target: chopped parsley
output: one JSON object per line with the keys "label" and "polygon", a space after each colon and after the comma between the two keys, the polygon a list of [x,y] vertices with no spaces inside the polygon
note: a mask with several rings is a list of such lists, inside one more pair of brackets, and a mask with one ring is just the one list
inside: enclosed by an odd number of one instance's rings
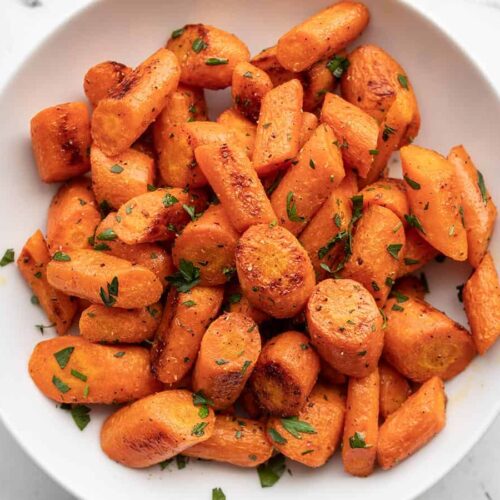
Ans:
{"label": "chopped parsley", "polygon": [[195,53],[199,53],[206,48],[207,48],[208,45],[200,38],[196,38],[193,42],[192,45],[192,49]]}
{"label": "chopped parsley", "polygon": [[485,184],[484,178],[482,174],[478,169],[477,171],[478,179],[477,183],[481,194],[481,197],[485,205],[487,204],[488,200],[488,195],[487,190]]}
{"label": "chopped parsley", "polygon": [[182,306],[183,305],[188,308],[194,307],[196,304],[196,302],[192,300],[188,300],[183,302],[182,301]]}
{"label": "chopped parsley", "polygon": [[403,244],[391,244],[387,246],[387,250],[388,252],[394,259],[399,260],[399,259],[398,255],[403,246]]}
{"label": "chopped parsley", "polygon": [[212,500],[226,500],[226,496],[221,488],[213,488],[212,491]]}
{"label": "chopped parsley", "polygon": [[120,174],[124,169],[123,167],[117,164],[114,164],[110,169],[111,172],[116,174]]}
{"label": "chopped parsley", "polygon": [[305,221],[305,217],[299,216],[297,213],[297,208],[294,199],[294,193],[290,191],[287,195],[286,200],[286,208],[288,219],[293,222],[301,222],[301,223]]}
{"label": "chopped parsley", "polygon": [[185,204],[183,204],[182,207],[185,211],[190,217],[192,221],[195,221],[200,218],[202,214],[201,213],[199,214],[196,213],[196,208],[193,206]]}
{"label": "chopped parsley", "polygon": [[228,64],[228,59],[226,58],[222,58],[212,57],[205,60],[205,64],[210,66],[223,65]]}
{"label": "chopped parsley", "polygon": [[105,241],[112,241],[116,239],[117,238],[117,234],[115,232],[112,228],[110,228],[103,231],[96,236],[98,240]]}
{"label": "chopped parsley", "polygon": [[349,60],[345,57],[339,55],[335,55],[331,60],[327,62],[326,66],[330,71],[335,78],[340,78],[344,72],[350,66]]}
{"label": "chopped parsley", "polygon": [[404,215],[405,219],[410,226],[415,228],[422,232],[425,235],[425,231],[421,223],[417,217],[413,214],[406,214]]}
{"label": "chopped parsley", "polygon": [[61,405],[61,409],[69,410],[74,421],[78,428],[79,428],[82,432],[91,421],[90,414],[91,409],[87,406],[78,404],[74,405],[69,405],[65,404]]}
{"label": "chopped parsley", "polygon": [[302,439],[301,433],[316,434],[315,428],[308,423],[300,420],[296,417],[290,417],[288,418],[282,418],[281,423],[286,430],[293,436],[298,439]]}
{"label": "chopped parsley", "polygon": [[71,257],[67,254],[61,251],[56,251],[52,258],[52,259],[56,261],[64,262],[71,261]]}
{"label": "chopped parsley", "polygon": [[383,141],[386,142],[389,138],[392,134],[393,135],[396,131],[397,130],[387,125],[385,125],[383,130],[382,137]]}
{"label": "chopped parsley", "polygon": [[257,471],[259,476],[260,483],[263,488],[267,487],[271,487],[279,481],[283,474],[286,468],[285,458],[282,454],[277,454],[269,459],[268,461],[262,464],[257,467]]}
{"label": "chopped parsley", "polygon": [[409,297],[397,290],[392,290],[391,292],[391,296],[396,298],[397,303],[403,303],[409,300]]}
{"label": "chopped parsley", "polygon": [[14,249],[7,249],[4,254],[0,261],[0,267],[4,267],[9,264],[13,262],[15,258],[15,254]]}
{"label": "chopped parsley", "polygon": [[205,434],[204,430],[208,424],[207,422],[199,422],[193,426],[191,433],[191,435],[198,437],[200,437],[204,435]]}
{"label": "chopped parsley", "polygon": [[185,30],[184,26],[183,28],[175,29],[177,30],[172,31],[171,36],[172,39],[175,39],[181,37]]}
{"label": "chopped parsley", "polygon": [[66,393],[71,389],[69,385],[68,385],[59,378],[58,377],[54,375],[52,378],[52,382],[58,390],[62,393]]}
{"label": "chopped parsley", "polygon": [[242,376],[244,375],[251,364],[251,361],[247,360],[243,363],[243,365],[241,370],[241,374]]}
{"label": "chopped parsley", "polygon": [[168,276],[167,279],[172,285],[176,287],[179,292],[184,293],[188,291],[195,286],[200,282],[200,269],[194,265],[191,261],[187,261],[182,258],[179,265],[179,270],[172,275]]}
{"label": "chopped parsley", "polygon": [[103,287],[100,288],[100,296],[103,303],[106,307],[112,307],[116,302],[116,297],[118,296],[119,286],[118,278],[116,276],[112,279],[111,283],[107,283],[107,294]]}
{"label": "chopped parsley", "polygon": [[397,78],[402,88],[406,89],[404,90],[409,90],[407,77],[406,76],[402,74],[398,74]]}
{"label": "chopped parsley", "polygon": [[268,428],[268,433],[272,440],[273,441],[278,444],[285,444],[287,443],[287,439],[282,436],[277,430],[273,428]]}
{"label": "chopped parsley", "polygon": [[410,178],[405,174],[404,177],[404,179],[409,186],[413,189],[415,190],[419,190],[421,189],[421,185],[417,182],[413,180]]}
{"label": "chopped parsley", "polygon": [[82,381],[86,382],[87,380],[87,376],[77,370],[73,369],[72,368],[70,372],[72,376]]}
{"label": "chopped parsley", "polygon": [[178,199],[174,196],[169,193],[166,193],[162,200],[162,202],[165,207],[169,207],[178,202]]}
{"label": "chopped parsley", "polygon": [[58,364],[61,369],[64,369],[68,363],[71,356],[75,348],[73,346],[69,346],[53,354]]}
{"label": "chopped parsley", "polygon": [[371,447],[371,446],[366,444],[365,438],[365,434],[361,432],[355,432],[354,435],[350,436],[349,439],[349,443],[350,447],[354,449],[359,448],[363,448],[363,449]]}

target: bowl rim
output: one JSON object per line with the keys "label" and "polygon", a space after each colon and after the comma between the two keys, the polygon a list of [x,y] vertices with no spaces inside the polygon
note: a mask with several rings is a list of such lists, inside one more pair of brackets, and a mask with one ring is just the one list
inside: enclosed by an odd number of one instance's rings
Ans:
{"label": "bowl rim", "polygon": [[[483,425],[476,427],[474,431],[461,438],[464,444],[462,453],[458,453],[450,459],[438,478],[430,476],[419,481],[405,500],[414,500],[440,481],[466,456],[488,430],[500,413],[500,398],[490,408],[489,412],[483,416]],[[453,48],[459,52],[475,70],[478,76],[489,89],[496,98],[498,104],[500,105],[500,91],[485,70],[467,51],[447,26],[437,21],[430,13],[426,12],[424,7],[408,0],[390,0],[398,4],[403,5],[410,13],[423,19],[430,27],[444,35]],[[65,18],[50,31],[40,38],[38,44],[26,53],[18,62],[15,68],[0,86],[0,98],[12,84],[30,63],[39,53],[44,51],[46,46],[64,30],[68,24],[75,22],[78,17],[98,8],[101,2],[94,0],[90,0],[88,4],[78,6],[74,12]],[[16,443],[33,462],[48,476],[64,490],[77,498],[84,498],[74,485],[66,481],[64,477],[44,463],[40,457],[32,453],[29,444],[15,426],[2,405],[0,400],[0,420]],[[109,2],[131,1],[129,0],[105,0]],[[331,0],[331,4],[341,0]]]}

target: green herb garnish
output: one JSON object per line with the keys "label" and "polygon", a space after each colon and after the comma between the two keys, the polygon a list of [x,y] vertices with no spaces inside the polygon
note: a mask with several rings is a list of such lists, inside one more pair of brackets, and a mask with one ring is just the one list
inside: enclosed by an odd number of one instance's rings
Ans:
{"label": "green herb garnish", "polygon": [[172,275],[168,276],[167,279],[172,285],[176,287],[178,291],[184,293],[188,291],[195,286],[200,282],[200,269],[194,265],[191,261],[187,261],[182,258],[179,265],[179,270]]}
{"label": "green herb garnish", "polygon": [[61,251],[56,251],[52,258],[52,259],[56,261],[64,262],[71,261],[71,257],[67,254]]}
{"label": "green herb garnish", "polygon": [[53,354],[57,362],[61,369],[64,369],[68,363],[71,356],[75,348],[73,346],[69,346]]}
{"label": "green herb garnish", "polygon": [[4,254],[0,261],[0,267],[4,267],[9,264],[15,261],[15,254],[14,249],[7,249]]}

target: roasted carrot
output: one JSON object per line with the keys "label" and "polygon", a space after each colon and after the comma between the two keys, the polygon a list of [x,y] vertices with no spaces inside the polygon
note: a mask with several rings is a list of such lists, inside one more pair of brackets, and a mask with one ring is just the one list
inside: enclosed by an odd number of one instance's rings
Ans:
{"label": "roasted carrot", "polygon": [[425,296],[429,291],[426,284],[424,276],[418,277],[414,275],[408,275],[398,279],[395,283],[393,287],[393,292],[398,292],[409,297],[416,298],[416,299],[425,300]]}
{"label": "roasted carrot", "polygon": [[195,218],[206,207],[206,196],[196,192],[188,192],[179,188],[171,188],[169,189],[159,189],[134,197],[119,208],[117,215],[121,221],[115,227],[116,235],[128,245],[174,239],[176,234],[181,231],[191,218]]}
{"label": "roasted carrot", "polygon": [[406,191],[406,186],[405,182],[399,179],[385,178],[371,184],[362,189],[359,194],[363,196],[363,207],[365,208],[370,205],[378,205],[389,209],[400,218],[404,226],[408,225],[406,218],[409,214],[409,209]]}
{"label": "roasted carrot", "polygon": [[236,65],[240,62],[249,60],[250,54],[245,44],[234,35],[213,26],[202,24],[190,24],[175,32],[181,34],[168,40],[167,47],[176,55],[181,67],[181,83],[215,90],[227,87],[231,84],[231,76]]}
{"label": "roasted carrot", "polygon": [[232,76],[232,96],[236,109],[246,117],[254,122],[258,120],[262,99],[273,87],[272,81],[266,72],[248,62],[240,62],[234,68]]}
{"label": "roasted carrot", "polygon": [[377,147],[379,128],[375,119],[360,109],[336,95],[331,93],[327,93],[321,111],[320,121],[331,126],[338,141],[337,144],[341,151],[345,166],[356,170],[360,177],[365,178],[372,167],[374,157],[373,152]]}
{"label": "roasted carrot", "polygon": [[132,198],[141,194],[148,192],[148,186],[154,185],[154,160],[149,156],[131,148],[114,157],[106,156],[97,146],[91,147],[92,182],[93,190],[98,203],[106,202],[110,207],[117,209]]}
{"label": "roasted carrot", "polygon": [[453,165],[435,151],[411,145],[401,149],[401,158],[404,177],[409,187],[407,192],[413,220],[413,226],[420,230],[422,236],[434,247],[445,255],[455,260],[462,261],[467,259],[468,252],[466,232],[461,221],[460,211],[460,196]]}
{"label": "roasted carrot", "polygon": [[83,87],[85,94],[94,108],[101,99],[108,97],[110,92],[127,76],[134,70],[124,64],[113,61],[105,61],[92,66],[87,72],[84,77]]}
{"label": "roasted carrot", "polygon": [[51,286],[69,295],[74,295],[98,304],[104,303],[107,307],[137,308],[149,305],[158,301],[164,289],[157,277],[148,269],[138,265],[134,266],[129,261],[91,250],[76,250],[69,253],[57,252],[47,266],[47,280]]}
{"label": "roasted carrot", "polygon": [[103,450],[111,459],[129,467],[138,468],[144,468],[168,459],[190,447],[207,440],[212,434],[214,430],[215,418],[213,411],[208,407],[206,413],[200,414],[200,408],[195,405],[192,393],[185,390],[172,390],[161,392],[140,400],[115,412],[105,422],[101,431],[101,446]]}
{"label": "roasted carrot", "polygon": [[399,266],[400,253],[404,252],[405,234],[401,221],[396,214],[387,208],[372,204],[363,211],[363,215],[357,225],[351,245],[351,254],[341,272],[342,277],[351,279],[360,283],[372,293],[378,306],[382,307],[386,300],[390,291],[390,283],[396,279]]}
{"label": "roasted carrot", "polygon": [[330,56],[343,49],[363,32],[369,20],[369,10],[361,3],[344,1],[332,5],[318,12],[293,28],[279,39],[277,46],[277,57],[281,65],[291,71],[298,72],[306,69],[319,60]]}
{"label": "roasted carrot", "polygon": [[321,467],[332,456],[340,440],[344,423],[345,403],[338,390],[318,383],[311,392],[306,402],[296,417],[286,418],[271,417],[267,423],[267,433],[272,444],[276,449],[287,457],[310,467]]}
{"label": "roasted carrot", "polygon": [[[408,227],[405,231],[405,244],[399,260],[399,267],[397,277],[401,277],[422,267],[437,256],[440,253],[422,237],[419,229],[412,227]],[[414,220],[410,218],[413,224]]]}
{"label": "roasted carrot", "polygon": [[277,318],[292,317],[302,310],[312,291],[315,282],[314,271],[309,257],[296,238],[284,228],[270,224],[259,224],[251,227],[241,236],[236,249],[236,267],[240,284],[244,293],[252,305]]}
{"label": "roasted carrot", "polygon": [[161,384],[150,374],[148,350],[142,347],[121,345],[107,346],[92,343],[80,337],[70,336],[62,336],[39,342],[35,347],[29,360],[29,373],[34,382],[44,395],[58,402],[79,403],[114,404],[135,400],[161,390]]}
{"label": "roasted carrot", "polygon": [[300,131],[299,136],[299,151],[311,137],[318,125],[318,119],[315,114],[308,112],[304,111],[302,114],[302,119]]}
{"label": "roasted carrot", "polygon": [[37,230],[26,242],[17,260],[17,264],[20,271],[26,281],[46,314],[50,323],[55,325],[56,330],[59,335],[64,335],[68,330],[77,311],[77,304],[75,300],[52,287],[47,281],[46,272],[47,265],[50,261],[50,257],[46,243],[40,230]]}
{"label": "roasted carrot", "polygon": [[214,145],[199,146],[195,151],[197,161],[224,208],[231,223],[238,232],[244,232],[251,224],[271,223],[276,217],[260,181],[248,158],[242,149],[230,144],[223,144],[222,146]]}
{"label": "roasted carrot", "polygon": [[349,169],[345,169],[345,176],[343,180],[337,189],[337,192],[349,198],[358,193],[359,188],[358,185],[358,177],[355,171]]}
{"label": "roasted carrot", "polygon": [[151,358],[152,370],[156,377],[164,383],[172,385],[184,378],[194,364],[205,331],[209,324],[217,315],[223,300],[223,292],[222,288],[197,286],[188,291],[180,293],[173,287],[169,293],[160,325],[156,333],[156,337],[151,352]]}
{"label": "roasted carrot", "polygon": [[375,370],[383,347],[384,335],[382,327],[383,322],[375,301],[371,295],[361,284],[349,279],[327,279],[317,284],[309,300],[306,310],[307,325],[311,336],[311,341],[325,361],[340,372],[350,376],[359,377],[366,376]]}
{"label": "roasted carrot", "polygon": [[96,229],[94,239],[94,249],[95,249],[126,260],[130,262],[134,265],[138,264],[147,268],[153,272],[165,287],[167,284],[167,277],[174,273],[174,267],[171,256],[164,247],[154,243],[147,243],[133,244],[129,245],[118,239],[115,229],[116,225],[121,224],[121,217],[115,212],[111,212],[103,219]]}
{"label": "roasted carrot", "polygon": [[337,84],[337,80],[328,67],[328,60],[321,60],[310,67],[304,74],[304,78],[302,82],[304,89],[304,98],[303,107],[305,111],[314,112],[321,107],[327,92],[333,92]]}
{"label": "roasted carrot", "polygon": [[42,181],[48,183],[64,181],[82,174],[90,170],[90,165],[88,153],[91,141],[90,132],[90,121],[87,108],[83,102],[70,102],[44,109],[35,115],[31,120],[31,134],[32,148],[39,175]]}
{"label": "roasted carrot", "polygon": [[423,384],[418,391],[407,399],[398,410],[391,414],[380,428],[377,452],[377,459],[380,466],[385,470],[389,469],[417,451],[444,428],[446,416],[446,397],[443,382],[437,377],[433,377]]}
{"label": "roasted carrot", "polygon": [[325,124],[321,124],[316,130],[300,151],[295,165],[287,171],[271,197],[271,203],[280,224],[295,235],[300,233],[325,201],[333,190],[342,180],[345,174],[341,155],[339,150],[334,144],[336,138],[331,128]]}
{"label": "roasted carrot", "polygon": [[281,85],[293,79],[298,78],[301,82],[303,79],[303,74],[287,70],[280,64],[277,58],[277,46],[272,46],[261,51],[250,60],[251,64],[266,72],[272,81],[274,87]]}
{"label": "roasted carrot", "polygon": [[242,147],[250,159],[252,158],[255,144],[256,127],[255,123],[244,117],[241,113],[234,109],[230,108],[222,113],[217,119],[217,123],[222,124],[225,128],[230,130],[232,134],[232,140]]}
{"label": "roasted carrot", "polygon": [[51,202],[48,213],[47,224],[47,242],[49,253],[53,254],[57,251],[71,251],[77,249],[90,248],[89,238],[93,236],[96,227],[101,219],[89,180],[85,178],[78,178],[72,180],[60,187]]}
{"label": "roasted carrot", "polygon": [[473,340],[479,353],[484,354],[495,342],[500,335],[500,285],[498,276],[493,259],[490,253],[487,253],[472,275],[466,283],[463,289],[463,301],[469,324],[471,328]]}
{"label": "roasted carrot", "polygon": [[170,129],[167,136],[164,140],[159,162],[159,170],[163,181],[166,185],[183,188],[187,186],[195,188],[207,185],[207,180],[196,161],[194,152],[197,147],[206,144],[214,144],[221,145],[229,141],[233,136],[228,128],[218,123],[206,121],[194,121],[180,124]]}
{"label": "roasted carrot", "polygon": [[379,364],[380,384],[380,415],[384,420],[392,413],[394,413],[407,399],[411,393],[411,389],[408,382],[399,372],[386,363],[382,362]]}
{"label": "roasted carrot", "polygon": [[373,472],[377,451],[380,384],[380,376],[377,368],[364,378],[350,378],[348,385],[342,454],[343,463],[345,471],[352,475],[364,477],[369,475]]}
{"label": "roasted carrot", "polygon": [[265,428],[262,423],[251,419],[220,414],[216,416],[214,431],[209,439],[185,450],[183,454],[190,457],[229,463],[241,467],[255,467],[269,459],[272,454],[273,448],[266,438]]}
{"label": "roasted carrot", "polygon": [[152,339],[159,325],[162,311],[162,306],[159,302],[143,308],[126,310],[128,309],[110,308],[100,304],[94,304],[90,306],[82,312],[79,323],[80,335],[91,342],[109,342],[138,343]]}
{"label": "roasted carrot", "polygon": [[299,143],[302,120],[302,111],[303,91],[302,86],[298,80],[294,79],[271,90],[263,97],[258,122],[253,159],[253,165],[259,176],[269,174],[287,165],[296,155],[299,149]]}
{"label": "roasted carrot", "polygon": [[214,409],[224,409],[233,404],[239,396],[246,382],[250,376],[261,351],[261,340],[257,325],[251,318],[238,313],[226,313],[210,324],[203,337],[193,373],[193,390],[201,392],[213,402]]}
{"label": "roasted carrot", "polygon": [[222,285],[230,279],[235,268],[235,250],[239,236],[230,223],[221,205],[211,205],[198,220],[190,222],[176,239],[172,252],[173,262],[178,268],[182,260],[189,261],[200,268],[200,284],[204,286]]}
{"label": "roasted carrot", "polygon": [[379,178],[384,172],[392,153],[400,147],[402,143],[409,140],[408,132],[410,129],[414,115],[415,99],[407,90],[399,92],[384,118],[379,127],[379,133],[376,150],[370,152],[374,157],[373,163],[365,179],[362,181],[363,185],[371,184]]}
{"label": "roasted carrot", "polygon": [[467,237],[468,255],[468,261],[475,268],[479,265],[487,251],[495,223],[497,214],[496,207],[486,187],[483,175],[478,171],[469,155],[463,146],[454,146],[448,156],[448,160],[455,168],[455,181],[461,200],[461,208]]}
{"label": "roasted carrot", "polygon": [[91,130],[93,141],[105,154],[112,156],[122,153],[140,136],[155,119],[162,110],[167,102],[167,97],[178,85],[180,74],[180,68],[176,57],[171,51],[161,48],[143,62],[128,75],[110,92],[109,97],[100,100],[93,113]]}
{"label": "roasted carrot", "polygon": [[464,328],[441,312],[423,301],[399,294],[388,300],[384,308],[387,321],[387,327],[385,331],[384,358],[402,374],[414,382],[423,382],[434,376],[438,376],[444,380],[450,379],[465,369],[473,358],[476,352],[471,336]]}
{"label": "roasted carrot", "polygon": [[259,324],[268,319],[269,319],[269,315],[257,308],[253,306],[244,294],[239,284],[233,282],[229,284],[225,291],[225,297],[226,309],[230,312],[240,313],[249,317],[258,324]]}
{"label": "roasted carrot", "polygon": [[250,387],[256,398],[259,405],[270,414],[284,417],[297,415],[305,403],[315,384],[319,373],[320,365],[319,356],[312,347],[308,338],[302,333],[295,331],[287,331],[276,336],[266,343],[258,360],[250,381]]}
{"label": "roasted carrot", "polygon": [[171,93],[167,99],[167,103],[153,124],[153,139],[156,152],[160,155],[163,148],[170,133],[175,133],[171,128],[183,123],[195,121],[202,121],[207,120],[207,109],[203,89],[180,84],[176,90]]}
{"label": "roasted carrot", "polygon": [[390,113],[391,107],[395,111],[394,104],[401,96],[409,97],[411,112],[410,124],[405,126],[405,130],[396,130],[396,134],[403,133],[398,147],[408,144],[417,136],[420,125],[420,115],[413,87],[406,71],[387,52],[375,45],[367,44],[357,48],[348,55],[349,65],[343,73],[341,81],[341,93],[346,100],[359,107],[376,119],[379,123],[383,123]]}

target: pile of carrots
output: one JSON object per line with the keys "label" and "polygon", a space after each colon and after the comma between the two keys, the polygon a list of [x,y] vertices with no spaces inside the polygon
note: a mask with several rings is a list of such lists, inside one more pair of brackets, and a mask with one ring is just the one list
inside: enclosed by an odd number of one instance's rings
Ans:
{"label": "pile of carrots", "polygon": [[[206,24],[188,25],[174,31],[166,44],[134,69],[109,60],[92,67],[84,77],[84,90],[93,108],[91,117],[84,102],[65,103],[40,111],[31,121],[32,147],[41,180],[50,183],[64,181],[49,207],[46,237],[38,230],[27,242],[16,262],[59,336],[37,343],[29,363],[30,376],[46,397],[71,407],[83,429],[91,404],[125,404],[107,419],[101,431],[101,448],[113,460],[130,467],[145,468],[180,455],[226,462],[242,467],[262,467],[278,452],[311,468],[324,465],[340,445],[345,472],[357,476],[371,475],[376,462],[387,470],[417,451],[445,426],[446,397],[443,383],[462,372],[477,354],[485,354],[500,334],[500,285],[488,247],[497,214],[483,177],[462,145],[453,148],[447,157],[414,144],[421,123],[415,92],[404,69],[384,50],[371,44],[345,50],[369,23],[369,11],[359,2],[341,2],[324,9],[283,35],[276,45],[251,58],[246,45],[234,35]],[[463,289],[463,299],[471,333],[425,301],[426,281],[412,273],[436,257],[469,262],[474,271]],[[214,121],[208,121],[203,90],[232,87],[232,105]],[[403,179],[389,178],[386,165],[395,150],[400,150]],[[79,324],[79,335],[66,335],[74,322]]]}

